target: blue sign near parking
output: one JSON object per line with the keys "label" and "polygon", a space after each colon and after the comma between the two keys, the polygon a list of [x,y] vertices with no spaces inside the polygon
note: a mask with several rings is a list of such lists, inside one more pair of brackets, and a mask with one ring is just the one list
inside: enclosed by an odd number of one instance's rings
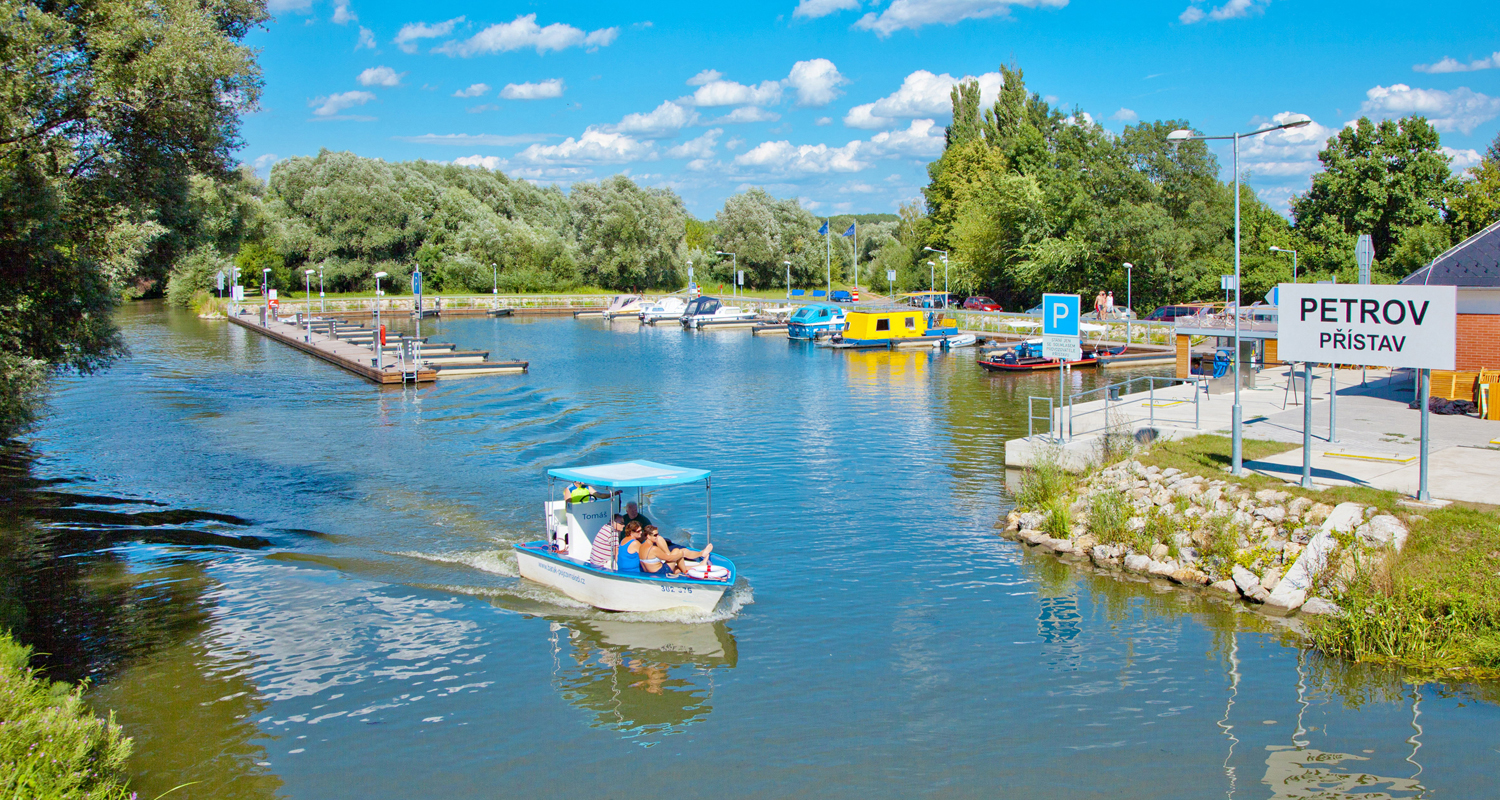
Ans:
{"label": "blue sign near parking", "polygon": [[1043,298],[1043,334],[1048,335],[1076,337],[1080,335],[1080,297],[1075,294],[1045,294]]}

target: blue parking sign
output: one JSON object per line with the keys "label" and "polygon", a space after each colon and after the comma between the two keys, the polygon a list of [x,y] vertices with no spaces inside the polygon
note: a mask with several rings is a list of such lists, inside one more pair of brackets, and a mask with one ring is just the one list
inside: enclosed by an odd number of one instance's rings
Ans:
{"label": "blue parking sign", "polygon": [[1080,297],[1075,294],[1043,294],[1043,335],[1069,336],[1076,337],[1080,335]]}

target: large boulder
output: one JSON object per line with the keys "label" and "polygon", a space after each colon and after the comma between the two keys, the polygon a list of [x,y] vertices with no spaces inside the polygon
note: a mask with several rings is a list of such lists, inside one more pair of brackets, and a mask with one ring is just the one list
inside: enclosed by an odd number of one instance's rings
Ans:
{"label": "large boulder", "polygon": [[1231,576],[1234,584],[1245,597],[1254,601],[1264,603],[1268,598],[1270,593],[1260,586],[1260,578],[1248,569],[1239,565],[1235,565],[1232,571]]}
{"label": "large boulder", "polygon": [[1366,523],[1358,528],[1357,534],[1362,543],[1369,547],[1383,547],[1388,545],[1399,551],[1404,547],[1408,534],[1406,526],[1395,516],[1386,514],[1373,517]]}
{"label": "large boulder", "polygon": [[1319,597],[1314,597],[1309,599],[1301,606],[1300,611],[1305,614],[1316,615],[1335,615],[1341,613],[1342,609],[1336,604],[1326,599]]}
{"label": "large boulder", "polygon": [[1318,533],[1313,536],[1297,556],[1296,560],[1270,593],[1268,603],[1290,610],[1303,606],[1314,579],[1323,573],[1335,561],[1334,557],[1339,546],[1333,532],[1350,532],[1363,520],[1362,507],[1354,503],[1344,503],[1331,510]]}
{"label": "large boulder", "polygon": [[1125,569],[1134,572],[1146,572],[1151,564],[1151,560],[1149,556],[1137,554],[1133,554],[1125,557],[1123,562]]}

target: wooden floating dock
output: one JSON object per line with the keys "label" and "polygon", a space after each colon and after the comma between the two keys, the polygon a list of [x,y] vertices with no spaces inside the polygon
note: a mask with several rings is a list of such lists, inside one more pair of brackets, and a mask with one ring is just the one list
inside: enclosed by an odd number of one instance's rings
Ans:
{"label": "wooden floating dock", "polygon": [[785,336],[788,332],[788,325],[785,323],[764,323],[752,326],[752,334],[758,336]]}
{"label": "wooden floating dock", "polygon": [[[272,318],[262,325],[258,314],[253,316],[248,313],[228,315],[229,322],[257,332],[378,384],[426,383],[441,378],[486,374],[523,373],[529,370],[529,361],[488,361],[488,351],[460,351],[451,343],[431,343],[412,337],[389,337],[378,357],[372,349],[377,331],[337,319],[315,319],[303,325]],[[420,358],[418,365],[404,364],[392,355],[407,341],[419,343]]]}

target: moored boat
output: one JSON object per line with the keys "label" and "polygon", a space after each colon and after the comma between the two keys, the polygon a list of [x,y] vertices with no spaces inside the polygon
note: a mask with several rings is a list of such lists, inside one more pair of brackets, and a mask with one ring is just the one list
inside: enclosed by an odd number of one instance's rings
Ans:
{"label": "moored boat", "polygon": [[736,306],[726,306],[718,298],[709,296],[700,296],[688,302],[680,318],[683,327],[694,329],[719,326],[749,326],[758,323],[758,318],[756,314]]}
{"label": "moored boat", "polygon": [[813,340],[842,332],[846,325],[846,312],[842,307],[829,303],[813,303],[801,307],[791,314],[787,324],[787,334],[790,339]]}
{"label": "moored boat", "polygon": [[1082,358],[1065,362],[1055,359],[1050,359],[1042,357],[1042,344],[1040,338],[1023,342],[1013,347],[984,354],[977,360],[978,364],[989,371],[1004,372],[1030,372],[1057,369],[1065,365],[1069,367],[1084,367],[1097,365],[1100,355],[1109,351],[1084,350]]}
{"label": "moored boat", "polygon": [[716,552],[707,559],[708,569],[689,571],[707,577],[673,576],[634,570],[622,571],[590,563],[594,535],[618,512],[619,494],[585,502],[552,499],[551,491],[557,480],[581,482],[593,487],[640,490],[702,482],[707,493],[705,539],[711,542],[711,472],[644,461],[628,461],[601,465],[548,470],[549,497],[545,505],[546,539],[514,545],[521,577],[558,589],[569,597],[603,610],[637,612],[687,608],[707,613],[713,610],[737,577],[734,563]]}
{"label": "moored boat", "polygon": [[603,316],[606,321],[617,319],[638,319],[643,306],[643,299],[638,295],[630,294],[616,295],[608,306],[603,312]]}
{"label": "moored boat", "polygon": [[653,324],[660,320],[668,319],[677,320],[682,316],[687,304],[683,299],[673,296],[668,296],[642,305],[639,315],[641,322],[648,324]]}

